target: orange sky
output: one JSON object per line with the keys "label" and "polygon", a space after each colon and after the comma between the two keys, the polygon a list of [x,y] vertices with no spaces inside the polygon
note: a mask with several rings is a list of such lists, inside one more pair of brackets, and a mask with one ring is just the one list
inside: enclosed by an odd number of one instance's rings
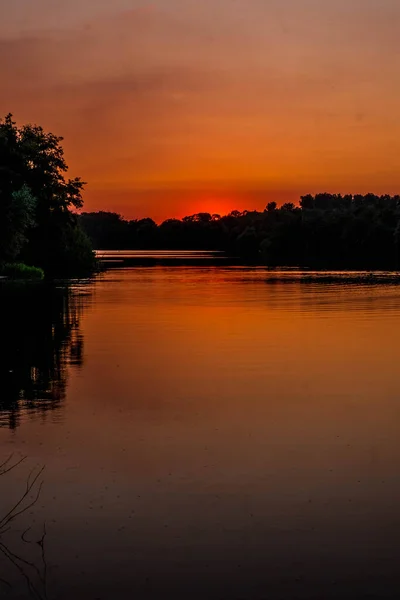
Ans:
{"label": "orange sky", "polygon": [[269,199],[297,201],[299,194],[318,191],[396,193],[400,192],[400,51],[398,43],[400,4],[397,0],[157,0],[70,0],[66,3],[52,0],[0,0],[4,7],[0,24],[0,113],[13,112],[18,122],[35,122],[63,137],[71,175],[81,175],[88,183],[85,210],[115,210],[130,218],[150,216],[157,220],[201,211],[226,212],[232,209],[263,209]]}

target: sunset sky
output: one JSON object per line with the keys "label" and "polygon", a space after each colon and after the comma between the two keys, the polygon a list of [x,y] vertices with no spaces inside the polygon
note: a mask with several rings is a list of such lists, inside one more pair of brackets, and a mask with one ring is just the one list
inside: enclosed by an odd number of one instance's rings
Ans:
{"label": "sunset sky", "polygon": [[301,193],[322,191],[400,193],[400,0],[112,0],[0,0],[0,114],[11,112],[19,123],[35,122],[63,137],[71,176],[80,175],[87,183],[85,210],[115,210],[130,218],[149,216],[156,220],[204,211],[225,213],[233,209],[263,209],[268,201],[297,201]]}

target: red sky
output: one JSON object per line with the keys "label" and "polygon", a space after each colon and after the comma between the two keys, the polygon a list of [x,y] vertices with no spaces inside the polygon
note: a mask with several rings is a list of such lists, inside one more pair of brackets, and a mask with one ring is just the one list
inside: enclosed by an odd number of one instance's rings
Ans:
{"label": "red sky", "polygon": [[301,193],[322,191],[400,193],[400,120],[398,116],[400,93],[400,49],[398,42],[400,7],[398,0],[223,0],[156,0],[149,2],[134,0],[12,0],[0,0],[3,7],[0,25],[0,115],[11,111],[18,122],[35,122],[63,137],[70,171],[88,181],[85,210],[115,210],[130,218],[150,216],[158,220],[204,210],[221,213],[234,209],[262,209],[270,199],[296,201]]}

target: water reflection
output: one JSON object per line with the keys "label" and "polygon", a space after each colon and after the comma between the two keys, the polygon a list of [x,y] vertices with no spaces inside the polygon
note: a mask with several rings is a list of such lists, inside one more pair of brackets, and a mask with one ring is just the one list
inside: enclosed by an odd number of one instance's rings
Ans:
{"label": "water reflection", "polygon": [[96,256],[100,263],[106,268],[126,266],[139,266],[152,267],[161,265],[164,266],[185,266],[183,265],[197,266],[213,264],[220,265],[237,264],[239,259],[232,259],[223,252],[219,251],[193,251],[171,250],[96,250]]}
{"label": "water reflection", "polygon": [[80,316],[89,296],[73,292],[69,286],[56,287],[48,284],[25,286],[10,284],[3,285],[0,291],[1,309],[1,332],[0,347],[3,358],[0,367],[0,373],[2,392],[0,399],[0,427],[8,427],[14,429],[19,426],[22,413],[44,417],[49,411],[56,412],[65,398],[69,366],[81,367],[83,360],[83,339],[79,326]]}
{"label": "water reflection", "polygon": [[[47,526],[48,597],[63,600],[87,598],[157,600],[164,597],[217,600],[282,598],[308,600],[376,597],[389,600],[400,597],[397,551],[400,529],[398,516],[400,443],[399,372],[396,361],[400,331],[400,290],[394,285],[375,285],[265,282],[270,275],[265,268],[158,267],[113,269],[97,278],[90,307],[80,317],[87,300],[68,296],[68,317],[56,317],[59,301],[44,299],[54,312],[49,321],[66,341],[49,343],[53,373],[57,371],[53,346],[58,346],[58,365],[69,374],[66,400],[57,402],[64,409],[39,412],[47,417],[44,424],[33,409],[26,409],[27,385],[18,384],[13,392],[24,424],[16,430],[0,429],[0,453],[6,457],[11,451],[29,456],[29,464],[46,465],[45,484],[35,511],[36,530],[30,539],[40,539],[42,522]],[[11,506],[26,480],[18,468],[10,473],[0,494],[0,508]],[[18,592],[23,578],[10,572],[11,599],[27,598]],[[82,334],[85,340],[85,366],[79,371],[83,353],[67,351]],[[32,397],[36,405],[48,390],[46,385]],[[46,378],[54,386],[55,374]]]}

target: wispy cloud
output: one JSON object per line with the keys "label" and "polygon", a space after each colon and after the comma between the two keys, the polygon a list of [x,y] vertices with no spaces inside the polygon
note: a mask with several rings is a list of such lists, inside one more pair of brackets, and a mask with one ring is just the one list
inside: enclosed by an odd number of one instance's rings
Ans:
{"label": "wispy cloud", "polygon": [[25,20],[19,20],[17,8],[22,0],[15,0],[14,7],[0,25],[0,78],[5,83],[0,94],[0,112],[12,111],[19,120],[38,122],[64,136],[71,169],[89,179],[93,188],[155,189],[202,181],[205,187],[219,180],[232,189],[264,185],[264,189],[292,189],[296,182],[344,186],[352,179],[355,185],[399,186],[400,126],[397,119],[400,84],[397,76],[400,66],[396,25],[400,20],[400,4],[391,0],[338,0],[334,3],[309,0],[221,0],[211,3],[198,0],[177,0],[145,2],[117,0],[111,5],[103,0],[84,0],[61,3],[39,0],[25,14]]}

